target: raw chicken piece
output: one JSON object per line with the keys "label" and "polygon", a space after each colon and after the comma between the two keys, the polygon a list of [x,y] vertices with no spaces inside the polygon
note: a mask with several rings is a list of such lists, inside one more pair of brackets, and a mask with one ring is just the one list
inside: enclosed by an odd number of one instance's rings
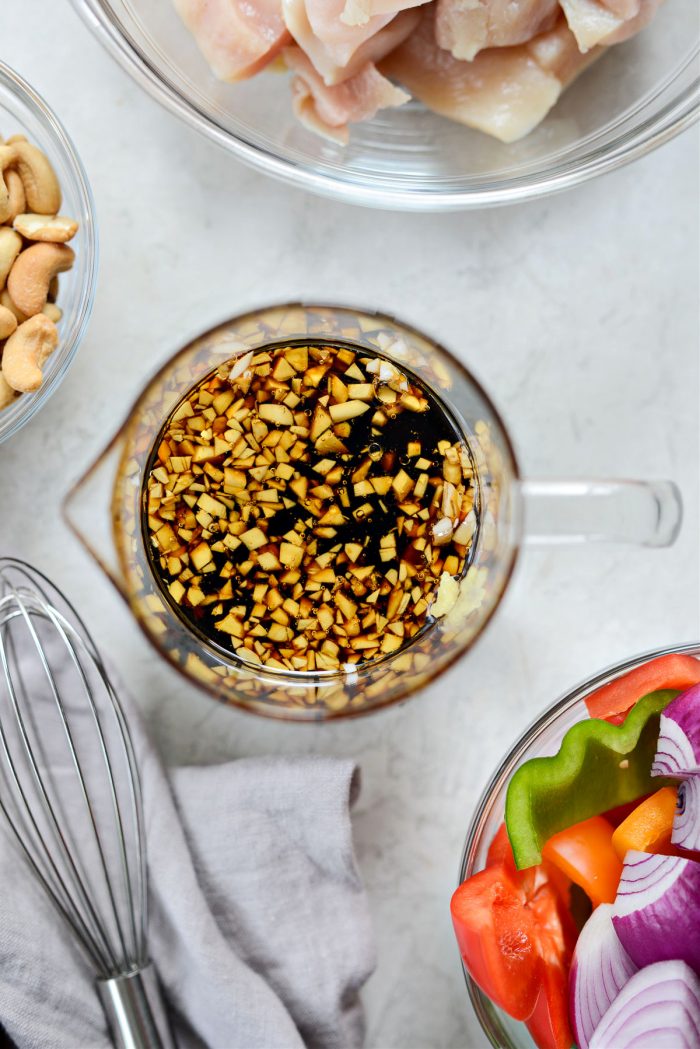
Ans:
{"label": "raw chicken piece", "polygon": [[374,15],[393,14],[406,9],[424,4],[427,0],[343,0],[343,10],[340,17],[342,22],[349,26],[365,25]]}
{"label": "raw chicken piece", "polygon": [[625,19],[620,27],[602,41],[605,46],[621,43],[635,35],[649,24],[664,0],[641,0],[637,15]]}
{"label": "raw chicken piece", "polygon": [[224,81],[234,81],[253,76],[277,55],[291,40],[283,19],[280,0],[210,0],[174,0],[176,8],[185,25],[193,35],[200,50],[215,75]]}
{"label": "raw chicken piece", "polygon": [[342,24],[340,18],[344,0],[282,0],[282,8],[286,24],[294,40],[306,54],[327,85],[335,85],[353,76],[369,63],[375,63],[399,45],[416,27],[420,19],[420,11],[407,10],[398,15],[384,15],[361,27],[349,27]]}
{"label": "raw chicken piece", "polygon": [[285,18],[292,34],[298,40],[289,20],[287,10],[291,7],[303,8],[311,31],[327,51],[334,62],[340,67],[347,64],[357,49],[391,21],[395,12],[381,14],[371,18],[365,24],[350,26],[341,21],[345,0],[284,0]]}
{"label": "raw chicken piece", "polygon": [[606,0],[605,6],[612,12],[624,20],[628,20],[636,16],[639,12],[641,5],[641,0]]}
{"label": "raw chicken piece", "polygon": [[599,44],[606,46],[622,42],[637,33],[650,22],[662,0],[608,0],[604,3],[600,0],[559,0],[569,26],[576,37],[580,50],[584,52]]}
{"label": "raw chicken piece", "polygon": [[601,53],[601,49],[582,55],[563,17],[554,28],[536,37],[528,43],[509,48],[493,48],[480,52],[472,62],[460,61],[438,46],[435,38],[433,13],[427,11],[418,30],[380,64],[380,71],[399,82],[431,109],[449,118],[487,133],[506,143],[514,142],[532,131],[552,107],[565,87]]}
{"label": "raw chicken piece", "polygon": [[471,61],[479,51],[489,47],[511,46],[525,42],[537,34],[552,27],[556,21],[559,10],[559,0],[436,0],[436,38],[439,45],[453,54],[455,58]]}
{"label": "raw chicken piece", "polygon": [[402,105],[411,97],[391,83],[370,63],[352,77],[335,86],[326,85],[311,63],[307,55],[298,47],[289,47],[282,52],[288,68],[296,74],[292,82],[294,112],[305,125],[326,137],[344,144],[348,141],[347,124],[372,118],[380,108]]}

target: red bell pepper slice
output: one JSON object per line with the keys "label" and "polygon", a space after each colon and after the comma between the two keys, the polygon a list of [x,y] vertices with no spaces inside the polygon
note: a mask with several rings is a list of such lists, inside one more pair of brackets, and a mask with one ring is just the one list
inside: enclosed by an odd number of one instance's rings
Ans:
{"label": "red bell pepper slice", "polygon": [[502,823],[492,841],[487,854],[486,866],[490,867],[499,864],[505,865],[512,877],[523,887],[527,897],[532,895],[541,881],[541,867],[534,866],[520,871],[516,868],[512,847],[509,840],[506,825]]}
{"label": "red bell pepper slice", "polygon": [[486,866],[491,866],[500,863],[508,865],[512,864],[513,871],[516,871],[512,850],[504,821],[500,826],[489,847],[487,854]]}
{"label": "red bell pepper slice", "polygon": [[493,1002],[516,1019],[528,1021],[533,1018],[533,1035],[540,1049],[561,1049],[568,1026],[568,969],[577,931],[567,907],[569,881],[556,868],[543,864],[519,872],[516,867],[504,824],[496,835],[489,850],[486,869],[468,879],[454,894],[451,906],[453,923],[464,963],[472,978]]}
{"label": "red bell pepper slice", "polygon": [[619,677],[590,694],[585,701],[590,717],[603,719],[619,724],[638,700],[648,694],[659,690],[674,689],[684,691],[700,682],[700,661],[692,656],[683,654],[669,654],[652,660]]}
{"label": "red bell pepper slice", "polygon": [[522,886],[528,899],[532,899],[539,887],[546,883],[551,883],[556,890],[561,904],[560,909],[566,920],[569,916],[569,896],[571,881],[557,866],[547,862],[520,870],[516,867],[512,847],[509,840],[506,825],[502,823],[492,841],[487,853],[486,865],[503,864],[509,872]]}
{"label": "red bell pepper slice", "polygon": [[540,988],[533,1012],[526,1022],[528,1030],[539,1049],[570,1049],[574,1042],[569,1020],[569,993],[568,986],[570,963],[578,931],[568,910],[564,905],[554,883],[542,885],[530,902],[530,907],[536,916],[540,947],[543,963],[540,976]]}
{"label": "red bell pepper slice", "polygon": [[529,1032],[538,1049],[570,1049],[574,1044],[574,1037],[570,1026],[568,1004],[568,971],[562,966],[549,965],[544,967],[540,989],[534,1011],[526,1023]]}
{"label": "red bell pepper slice", "polygon": [[541,960],[534,915],[527,909],[524,890],[503,864],[496,864],[470,877],[454,893],[451,903],[452,920],[463,961],[472,979],[493,1002],[517,1020],[526,1020],[532,1013],[539,993]]}

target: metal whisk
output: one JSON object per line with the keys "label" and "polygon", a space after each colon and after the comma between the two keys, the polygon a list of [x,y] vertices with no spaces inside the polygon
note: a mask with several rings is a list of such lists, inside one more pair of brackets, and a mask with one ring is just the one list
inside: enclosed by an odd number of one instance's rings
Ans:
{"label": "metal whisk", "polygon": [[117,1049],[171,1049],[173,1044],[154,969],[147,952],[147,876],[141,789],[132,738],[121,705],[90,635],[70,604],[42,573],[17,560],[0,557],[0,808],[24,857],[94,967],[98,989]]}

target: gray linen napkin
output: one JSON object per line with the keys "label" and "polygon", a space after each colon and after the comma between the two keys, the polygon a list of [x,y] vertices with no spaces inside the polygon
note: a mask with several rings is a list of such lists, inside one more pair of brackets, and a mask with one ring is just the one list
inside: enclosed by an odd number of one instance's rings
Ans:
{"label": "gray linen napkin", "polygon": [[[241,760],[217,766],[178,768],[165,773],[131,702],[121,689],[142,772],[150,883],[149,951],[159,971],[180,1049],[286,1049],[299,1046],[339,1049],[361,1045],[364,1021],[357,994],[374,967],[374,947],[366,897],[354,859],[349,811],[358,789],[358,773],[352,762],[320,758]],[[90,968],[51,905],[35,883],[3,830],[0,840],[0,1022],[20,1049],[101,1049],[110,1043]]]}

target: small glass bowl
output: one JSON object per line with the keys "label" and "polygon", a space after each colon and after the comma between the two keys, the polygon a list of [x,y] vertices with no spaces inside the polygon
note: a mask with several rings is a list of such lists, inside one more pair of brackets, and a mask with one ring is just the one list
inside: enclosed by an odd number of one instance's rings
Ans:
{"label": "small glass bowl", "polygon": [[[507,754],[482,794],[469,827],[459,869],[459,884],[485,866],[488,849],[504,818],[507,786],[516,769],[533,757],[554,755],[558,750],[564,735],[573,724],[588,718],[585,700],[593,691],[619,676],[655,658],[677,652],[700,657],[700,643],[691,643],[684,645],[647,652],[607,669],[578,686],[549,707],[520,737]],[[514,1020],[494,1005],[472,980],[465,969],[464,973],[471,1002],[483,1030],[492,1045],[504,1049],[533,1049],[534,1044],[524,1023]]]}
{"label": "small glass bowl", "polygon": [[251,166],[297,186],[355,204],[405,210],[452,210],[483,207],[533,198],[570,187],[642,156],[692,123],[700,112],[700,84],[697,67],[700,31],[696,0],[672,0],[659,10],[652,24],[632,40],[611,48],[569,88],[541,125],[520,142],[508,145],[436,115],[414,102],[380,112],[373,120],[354,126],[347,147],[327,141],[303,127],[293,117],[288,77],[270,72],[234,85],[216,80],[169,0],[71,0],[94,35],[133,78],[171,112]]}
{"label": "small glass bowl", "polygon": [[94,203],[84,169],[72,143],[59,121],[41,97],[15,71],[0,62],[0,133],[5,137],[21,133],[45,153],[55,169],[62,190],[63,200],[61,211],[79,222],[79,231],[71,244],[76,256],[73,268],[60,276],[60,290],[57,302],[63,312],[59,326],[59,346],[44,366],[44,381],[37,393],[20,395],[8,408],[0,411],[0,442],[9,438],[28,422],[55,391],[66,374],[86,329],[94,300],[98,259],[97,235],[94,217]]}

